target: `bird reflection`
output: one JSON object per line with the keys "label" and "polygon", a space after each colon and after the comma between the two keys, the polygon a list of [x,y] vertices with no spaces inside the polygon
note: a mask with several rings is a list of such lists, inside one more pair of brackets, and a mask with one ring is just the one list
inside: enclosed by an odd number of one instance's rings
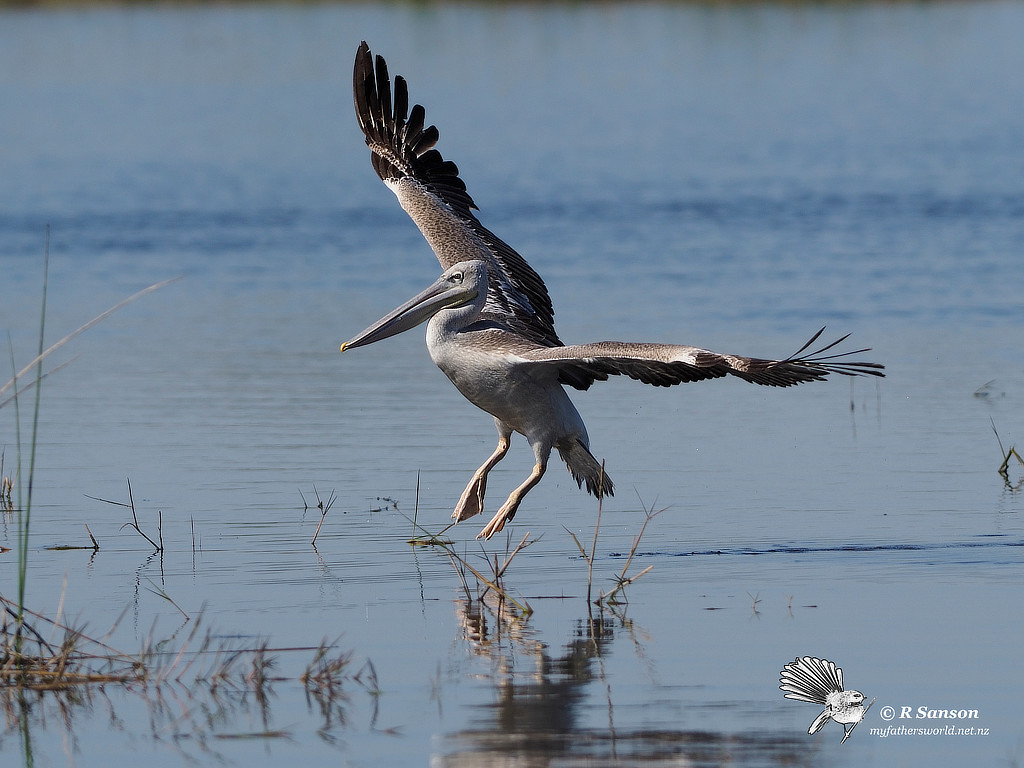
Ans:
{"label": "bird reflection", "polygon": [[460,623],[464,639],[476,655],[490,659],[494,664],[493,677],[497,698],[484,720],[492,726],[486,730],[508,747],[524,739],[530,743],[574,731],[580,706],[586,695],[586,687],[600,675],[596,664],[610,649],[616,622],[613,616],[604,615],[577,620],[573,639],[554,657],[526,621],[505,611],[493,611],[482,601],[463,601],[459,607]]}
{"label": "bird reflection", "polygon": [[488,678],[494,689],[493,704],[473,708],[468,726],[447,736],[444,753],[433,757],[432,766],[539,766],[572,764],[629,765],[716,765],[754,762],[767,765],[811,766],[819,756],[814,747],[791,736],[760,732],[736,733],[710,730],[617,726],[613,686],[604,669],[617,641],[632,641],[634,652],[646,663],[645,632],[623,615],[604,612],[575,620],[571,639],[556,651],[540,640],[539,634],[526,620],[481,601],[458,602],[460,641],[468,645],[471,653],[492,663],[492,671]]}

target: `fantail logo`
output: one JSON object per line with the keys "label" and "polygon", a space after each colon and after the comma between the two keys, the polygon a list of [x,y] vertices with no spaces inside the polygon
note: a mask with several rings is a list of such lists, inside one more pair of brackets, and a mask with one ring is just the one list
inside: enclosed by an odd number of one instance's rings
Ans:
{"label": "fantail logo", "polygon": [[804,656],[784,666],[780,674],[780,689],[785,692],[786,698],[822,705],[824,709],[814,720],[808,730],[809,735],[820,731],[828,721],[833,720],[844,727],[844,736],[841,743],[845,742],[875,700],[864,706],[865,696],[858,690],[844,690],[842,669],[830,660]]}

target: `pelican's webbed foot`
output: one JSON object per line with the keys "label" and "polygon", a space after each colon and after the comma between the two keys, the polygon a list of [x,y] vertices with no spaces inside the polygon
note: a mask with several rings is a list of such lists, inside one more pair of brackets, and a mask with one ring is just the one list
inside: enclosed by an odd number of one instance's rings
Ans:
{"label": "pelican's webbed foot", "polygon": [[499,439],[496,449],[483,465],[477,469],[460,498],[451,517],[458,522],[469,518],[482,512],[488,472],[506,455],[509,450],[511,431],[499,425]]}
{"label": "pelican's webbed foot", "polygon": [[483,503],[486,487],[486,475],[477,472],[462,494],[453,512],[452,517],[457,523],[479,514],[483,509]]}
{"label": "pelican's webbed foot", "polygon": [[476,538],[490,539],[495,534],[503,530],[505,524],[513,519],[518,507],[518,499],[513,506],[511,497],[499,510],[491,520],[481,531]]}
{"label": "pelican's webbed foot", "polygon": [[546,470],[546,464],[538,462],[525,482],[514,490],[492,519],[477,536],[477,539],[482,538],[489,539],[495,534],[501,531],[506,523],[513,519],[522,500],[529,491],[540,481]]}

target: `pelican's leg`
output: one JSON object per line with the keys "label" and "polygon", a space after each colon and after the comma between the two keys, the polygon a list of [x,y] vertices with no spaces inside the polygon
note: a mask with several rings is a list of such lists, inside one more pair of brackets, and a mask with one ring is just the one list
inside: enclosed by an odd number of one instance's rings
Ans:
{"label": "pelican's leg", "polygon": [[460,498],[451,517],[459,522],[482,512],[488,472],[508,453],[512,431],[496,420],[499,436],[497,448],[482,466],[475,473]]}
{"label": "pelican's leg", "polygon": [[525,496],[542,478],[546,470],[548,454],[550,453],[550,445],[546,450],[540,449],[535,445],[535,452],[537,460],[530,475],[527,480],[514,490],[492,519],[476,537],[489,539],[496,533],[500,532],[506,523],[514,517],[520,504]]}

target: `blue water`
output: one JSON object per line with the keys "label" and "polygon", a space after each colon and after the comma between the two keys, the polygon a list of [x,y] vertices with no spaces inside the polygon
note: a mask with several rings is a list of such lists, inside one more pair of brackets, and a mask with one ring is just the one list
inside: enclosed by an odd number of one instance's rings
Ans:
{"label": "blue water", "polygon": [[[46,227],[51,232],[46,338],[54,341],[141,287],[175,276],[183,279],[130,305],[51,356],[41,405],[27,599],[33,610],[64,617],[127,654],[161,641],[177,649],[198,622],[230,647],[312,648],[325,638],[353,656],[344,698],[329,719],[296,681],[313,652],[279,650],[270,706],[207,699],[202,685],[134,690],[109,685],[64,710],[53,696],[24,709],[8,695],[0,756],[17,764],[104,766],[116,763],[431,765],[950,765],[1024,762],[1024,730],[1015,714],[1024,547],[1020,466],[998,475],[1002,447],[1024,444],[1024,186],[1024,5],[1008,2],[924,4],[716,5],[661,4],[117,6],[0,10],[0,321],[18,366],[35,355]],[[603,504],[593,591],[611,590],[648,510],[656,510],[628,572],[652,566],[613,613],[586,606],[587,568],[566,528],[589,547],[598,508],[556,463],[518,512],[512,536],[540,539],[515,558],[505,584],[535,609],[527,620],[466,599],[461,581],[442,550],[410,547],[411,521],[440,531],[472,471],[494,447],[492,421],[463,400],[428,359],[419,330],[342,356],[337,345],[434,279],[439,269],[421,237],[373,172],[351,108],[351,60],[362,38],[408,79],[491,227],[545,276],[566,342],[613,338],[690,343],[739,354],[789,355],[823,324],[888,366],[885,381],[836,381],[777,392],[721,380],[664,391],[616,380],[573,395],[619,493]],[[781,665],[804,653],[832,658],[874,705],[845,745],[836,723],[808,737],[817,707],[781,698]],[[985,736],[876,736],[884,706],[978,709]],[[527,475],[533,458],[521,438],[491,476],[492,507]],[[478,570],[506,541],[477,546],[474,519],[445,533]],[[127,527],[127,499],[129,478],[141,526],[152,535],[162,519],[163,556]],[[6,474],[18,456],[12,403],[0,409]],[[0,553],[0,595],[14,597],[15,551]],[[337,495],[312,548],[320,513],[302,502]],[[15,547],[15,517],[4,515],[0,545]],[[89,544],[83,523],[99,539],[100,551],[48,549]],[[31,410],[20,401],[23,440]]]}

